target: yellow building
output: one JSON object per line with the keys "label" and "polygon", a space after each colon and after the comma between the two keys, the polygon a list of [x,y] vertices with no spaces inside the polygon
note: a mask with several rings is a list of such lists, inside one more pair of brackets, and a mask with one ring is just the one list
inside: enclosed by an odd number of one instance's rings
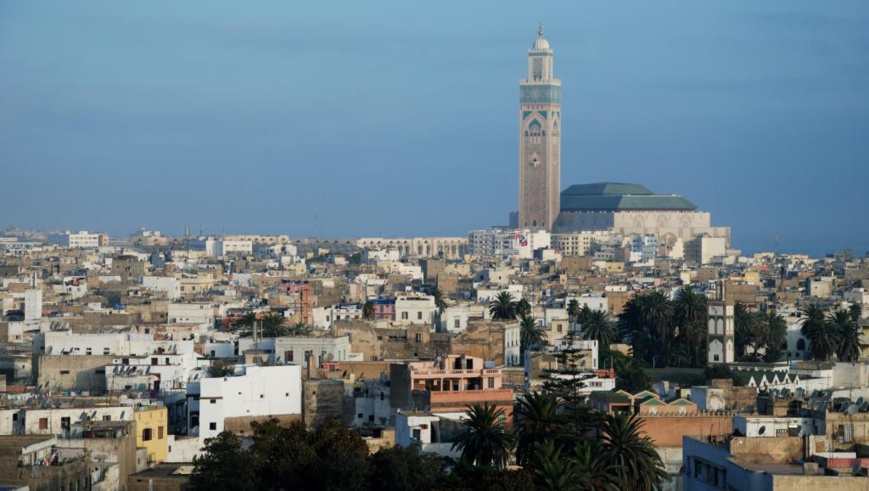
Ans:
{"label": "yellow building", "polygon": [[146,448],[149,461],[156,463],[165,462],[168,452],[168,412],[166,407],[162,406],[152,406],[144,408],[138,409],[134,412],[134,417],[136,424],[136,446],[139,448]]}

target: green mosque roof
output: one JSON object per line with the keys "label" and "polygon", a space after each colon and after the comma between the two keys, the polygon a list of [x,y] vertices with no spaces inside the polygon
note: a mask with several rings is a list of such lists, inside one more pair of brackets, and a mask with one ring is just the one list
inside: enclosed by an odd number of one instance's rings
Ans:
{"label": "green mosque roof", "polygon": [[603,182],[597,183],[575,185],[571,186],[561,193],[561,211],[573,212],[578,211],[624,211],[635,210],[692,211],[697,209],[696,205],[680,195],[661,195],[655,194],[644,186],[636,184]]}

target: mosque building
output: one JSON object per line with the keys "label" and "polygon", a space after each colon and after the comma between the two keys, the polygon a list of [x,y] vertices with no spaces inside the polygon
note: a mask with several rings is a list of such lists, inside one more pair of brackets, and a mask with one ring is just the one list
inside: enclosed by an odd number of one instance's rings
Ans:
{"label": "mosque building", "polygon": [[528,78],[520,80],[519,137],[519,217],[513,216],[511,225],[519,229],[542,230],[558,234],[567,234],[590,231],[607,231],[630,235],[656,235],[665,243],[672,243],[677,239],[689,240],[699,236],[725,238],[728,245],[730,241],[730,227],[712,227],[710,212],[699,211],[692,202],[680,195],[656,194],[643,185],[608,182],[573,185],[561,192],[560,184],[561,96],[561,80],[553,76],[554,52],[544,37],[541,24],[538,36],[528,54]]}

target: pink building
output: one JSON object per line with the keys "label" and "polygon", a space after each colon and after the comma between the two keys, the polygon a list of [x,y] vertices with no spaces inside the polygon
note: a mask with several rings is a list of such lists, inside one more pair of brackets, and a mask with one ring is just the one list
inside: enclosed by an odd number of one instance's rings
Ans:
{"label": "pink building", "polygon": [[508,424],[512,422],[513,402],[513,389],[502,387],[502,373],[500,369],[485,368],[483,358],[462,355],[447,355],[434,362],[412,362],[390,365],[391,393],[391,405],[398,410],[413,407],[425,409],[419,405],[427,405],[431,413],[460,413],[466,410],[467,406],[488,403],[504,410],[506,415]]}

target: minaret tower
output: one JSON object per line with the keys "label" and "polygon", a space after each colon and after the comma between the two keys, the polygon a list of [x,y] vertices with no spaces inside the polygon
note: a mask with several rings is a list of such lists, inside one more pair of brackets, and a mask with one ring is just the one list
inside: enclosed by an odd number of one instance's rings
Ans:
{"label": "minaret tower", "polygon": [[561,80],[553,77],[553,52],[544,36],[541,22],[537,38],[528,55],[528,78],[520,81],[519,142],[519,228],[551,231],[560,210],[560,180]]}

